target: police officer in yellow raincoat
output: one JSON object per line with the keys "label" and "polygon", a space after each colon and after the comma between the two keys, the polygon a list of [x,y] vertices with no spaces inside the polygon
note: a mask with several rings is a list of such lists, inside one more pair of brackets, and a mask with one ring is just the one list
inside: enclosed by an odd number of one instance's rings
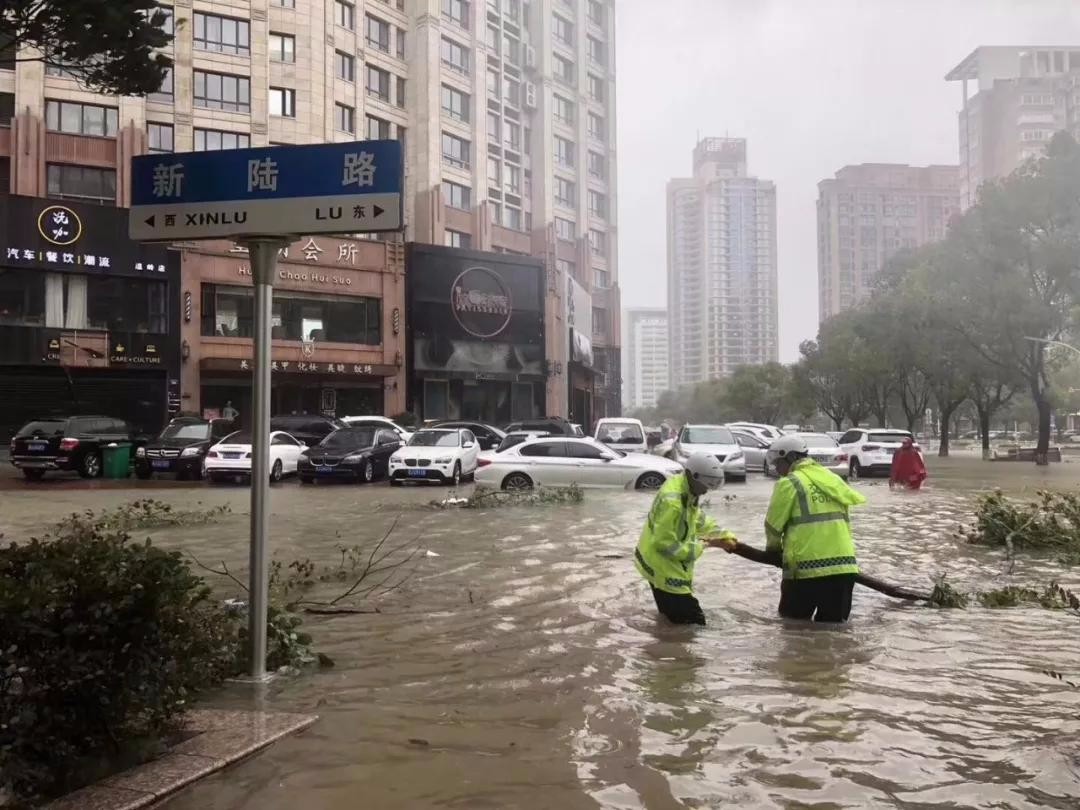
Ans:
{"label": "police officer in yellow raincoat", "polygon": [[703,514],[698,501],[702,495],[721,486],[724,479],[723,467],[714,455],[701,452],[692,454],[686,463],[686,473],[669,478],[657,493],[635,552],[635,564],[639,573],[649,582],[658,610],[670,621],[677,624],[706,624],[705,618],[698,600],[693,596],[692,587],[695,562],[702,555],[705,545],[720,545],[721,539],[734,540],[734,535],[726,531],[721,532],[715,521]]}

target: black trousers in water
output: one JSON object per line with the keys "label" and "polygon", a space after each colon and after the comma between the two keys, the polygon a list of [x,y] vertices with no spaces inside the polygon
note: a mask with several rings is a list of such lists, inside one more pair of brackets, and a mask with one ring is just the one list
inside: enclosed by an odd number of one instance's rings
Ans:
{"label": "black trousers in water", "polygon": [[706,621],[701,607],[697,599],[692,594],[673,594],[652,587],[652,592],[659,612],[673,624],[685,624],[705,625]]}
{"label": "black trousers in water", "polygon": [[781,616],[786,618],[838,623],[847,621],[851,611],[853,590],[855,583],[855,574],[843,574],[816,578],[783,580],[781,586],[781,596],[778,610]]}

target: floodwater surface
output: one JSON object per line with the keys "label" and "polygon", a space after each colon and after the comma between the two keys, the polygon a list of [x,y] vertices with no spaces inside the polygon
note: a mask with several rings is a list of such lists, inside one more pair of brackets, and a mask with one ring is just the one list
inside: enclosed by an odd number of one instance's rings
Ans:
{"label": "floodwater surface", "polygon": [[[632,567],[631,554],[650,501],[649,494],[589,491],[583,504],[438,511],[423,506],[447,490],[284,486],[273,490],[273,549],[280,560],[307,557],[330,564],[337,544],[371,543],[397,519],[394,538],[418,541],[425,552],[407,585],[379,601],[380,614],[307,618],[316,646],[336,660],[335,668],[276,679],[256,698],[253,687],[234,685],[208,699],[210,703],[319,713],[315,727],[189,788],[162,805],[170,810],[395,810],[399,808],[803,808],[1075,808],[1080,805],[1080,692],[1043,675],[1044,670],[1080,673],[1077,615],[1033,608],[942,610],[908,605],[862,589],[856,592],[853,621],[842,629],[825,629],[777,619],[778,572],[711,549],[699,564],[696,587],[710,624],[702,629],[675,628],[658,619],[647,588]],[[1011,571],[999,553],[964,545],[953,532],[970,514],[975,492],[996,486],[1028,494],[1040,486],[1075,487],[1080,464],[1050,468],[931,459],[932,488],[919,494],[892,492],[881,482],[859,482],[869,501],[854,517],[860,562],[867,573],[927,590],[936,573],[965,589],[1080,580],[1050,560],[1021,559]],[[225,488],[154,492],[178,507],[230,503],[236,513],[217,525],[152,532],[155,541],[241,572],[246,558],[246,490]],[[0,493],[0,529],[12,540],[38,530],[66,511],[117,504],[131,493],[41,488]],[[747,543],[762,544],[761,523],[772,483],[758,477],[710,496],[710,513]]]}

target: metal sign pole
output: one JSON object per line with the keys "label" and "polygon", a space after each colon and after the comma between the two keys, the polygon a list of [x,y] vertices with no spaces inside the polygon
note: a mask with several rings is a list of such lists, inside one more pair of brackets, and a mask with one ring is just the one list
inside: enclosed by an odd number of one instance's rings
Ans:
{"label": "metal sign pole", "polygon": [[288,245],[288,241],[278,238],[252,239],[242,241],[249,251],[254,284],[254,339],[253,362],[251,497],[249,569],[249,614],[250,678],[261,681],[266,678],[268,587],[268,558],[267,549],[269,515],[269,446],[271,395],[271,329],[273,286],[278,250]]}

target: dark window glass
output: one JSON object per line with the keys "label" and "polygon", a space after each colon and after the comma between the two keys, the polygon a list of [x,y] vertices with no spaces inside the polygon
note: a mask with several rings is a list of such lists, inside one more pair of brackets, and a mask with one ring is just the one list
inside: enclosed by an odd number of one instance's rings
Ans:
{"label": "dark window glass", "polygon": [[567,452],[565,442],[541,442],[534,444],[525,446],[519,451],[521,456],[538,457],[567,457]]}
{"label": "dark window glass", "polygon": [[246,56],[250,54],[250,25],[248,21],[199,12],[194,13],[194,49]]}
{"label": "dark window glass", "polygon": [[103,203],[116,203],[116,170],[60,164],[48,164],[47,170],[48,196],[63,199],[75,199]]}
{"label": "dark window glass", "polygon": [[248,148],[250,144],[250,134],[204,129],[194,129],[194,145],[195,151],[211,151],[225,149]]}
{"label": "dark window glass", "polygon": [[86,307],[88,328],[122,332],[162,334],[167,333],[167,291],[165,282],[131,278],[99,276],[87,276],[86,281]]}
{"label": "dark window glass", "polygon": [[568,445],[570,457],[577,458],[598,460],[610,457],[601,450],[601,449],[587,443],[581,442],[570,442]]}
{"label": "dark window glass", "polygon": [[46,274],[37,270],[21,270],[0,268],[0,324],[24,326],[46,326]]}
{"label": "dark window glass", "polygon": [[118,129],[118,108],[62,101],[46,100],[46,125],[48,130],[65,133],[96,136],[115,137]]}
{"label": "dark window glass", "polygon": [[237,112],[250,112],[250,81],[247,77],[196,70],[193,72],[194,86],[193,98],[194,106],[207,109],[218,109]]}

